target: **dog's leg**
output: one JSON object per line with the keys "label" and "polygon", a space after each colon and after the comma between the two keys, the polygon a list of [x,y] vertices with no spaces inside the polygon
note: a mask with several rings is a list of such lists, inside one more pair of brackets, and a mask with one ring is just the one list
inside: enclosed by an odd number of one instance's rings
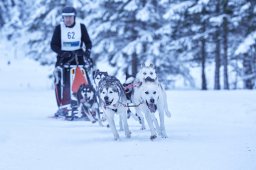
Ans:
{"label": "dog's leg", "polygon": [[160,128],[160,133],[162,134],[159,134],[163,137],[161,138],[167,138],[168,137],[165,129],[164,115],[164,111],[162,107],[160,107],[159,110],[159,114]]}
{"label": "dog's leg", "polygon": [[156,113],[151,113],[150,112],[153,123],[154,127],[156,130],[159,136],[160,134],[161,136],[161,131],[157,118],[155,116]]}
{"label": "dog's leg", "polygon": [[103,127],[104,126],[101,119],[99,110],[96,111],[96,112],[99,125],[99,126]]}
{"label": "dog's leg", "polygon": [[106,116],[111,130],[114,136],[114,140],[118,140],[119,139],[119,135],[116,129],[116,126],[114,120],[114,113],[108,109],[107,109],[105,113]]}
{"label": "dog's leg", "polygon": [[125,132],[125,136],[128,138],[132,137],[131,136],[131,132],[130,132],[127,120],[127,108],[126,110],[123,106],[123,110],[122,108],[120,114],[120,119],[122,122]]}
{"label": "dog's leg", "polygon": [[80,103],[78,107],[78,115],[77,113],[78,117],[80,117],[82,116],[82,104]]}
{"label": "dog's leg", "polygon": [[[96,121],[94,117],[92,116],[91,111],[88,110],[84,108],[84,112],[88,119],[93,123],[97,122]],[[84,104],[82,107],[86,107]]]}
{"label": "dog's leg", "polygon": [[147,111],[145,111],[145,117],[147,121],[151,134],[150,139],[152,140],[156,138],[157,136],[157,134],[154,127],[151,115],[150,116],[151,113]]}
{"label": "dog's leg", "polygon": [[145,127],[144,115],[143,117],[142,111],[138,108],[140,107],[136,107],[136,113],[138,118],[141,125],[141,130],[147,129]]}
{"label": "dog's leg", "polygon": [[122,117],[120,113],[119,115],[119,125],[120,131],[123,131],[124,130],[123,125]]}
{"label": "dog's leg", "polygon": [[162,94],[163,96],[162,101],[163,99],[162,104],[163,102],[164,111],[167,117],[171,117],[171,114],[169,110],[168,111],[167,97],[165,90],[161,87]]}
{"label": "dog's leg", "polygon": [[98,104],[93,104],[93,110],[95,110],[96,114],[98,120],[99,126],[103,127],[103,125],[100,115],[100,113]]}

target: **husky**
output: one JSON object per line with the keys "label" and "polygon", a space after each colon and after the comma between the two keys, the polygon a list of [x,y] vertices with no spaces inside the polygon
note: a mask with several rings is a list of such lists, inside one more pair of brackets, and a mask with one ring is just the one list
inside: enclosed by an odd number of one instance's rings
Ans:
{"label": "husky", "polygon": [[[96,98],[99,105],[99,111],[101,116],[102,114],[102,121],[105,121],[106,119],[106,118],[102,110],[103,110],[101,105],[100,104],[99,94],[98,91],[99,93],[98,87],[99,89],[99,83],[104,77],[108,76],[108,73],[103,71],[101,71],[98,69],[94,71],[93,72],[93,81],[95,86],[96,94]],[[108,127],[109,127],[109,125],[105,125]]]}
{"label": "husky", "polygon": [[94,71],[93,74],[93,81],[95,85],[97,91],[99,84],[100,80],[109,75],[107,74],[109,73],[101,71],[98,69]]}
{"label": "husky", "polygon": [[100,80],[98,88],[99,92],[100,101],[100,105],[103,107],[103,111],[108,121],[109,125],[110,128],[114,136],[114,140],[118,140],[119,139],[119,135],[117,131],[115,121],[115,117],[113,117],[117,114],[120,118],[119,124],[120,122],[120,129],[121,131],[123,127],[124,129],[126,138],[130,138],[131,137],[131,133],[128,126],[127,119],[127,108],[128,110],[127,103],[127,99],[124,90],[123,86],[117,78],[113,76],[107,76]]}
{"label": "husky", "polygon": [[[166,93],[165,91],[159,82],[157,76],[155,69],[152,63],[148,65],[144,65],[138,73],[137,72],[136,79],[142,84],[134,89],[133,101],[134,99],[135,103],[139,103],[139,105],[137,109],[136,108],[137,112],[144,113],[146,119],[151,133],[150,139],[153,140],[157,137],[157,134],[164,138],[167,138],[164,121],[164,115],[165,113],[167,117],[171,117],[171,114],[168,109]],[[158,111],[159,115],[160,127],[159,125],[156,116],[156,111],[157,113]]]}
{"label": "husky", "polygon": [[[77,99],[79,104],[78,109],[78,114],[88,118],[92,123],[94,123],[98,120],[100,126],[103,126],[101,120],[99,113],[99,108],[98,103],[96,98],[96,94],[95,90],[92,85],[88,84],[86,85],[81,85],[77,93]],[[97,118],[94,117],[98,116],[97,117]]]}
{"label": "husky", "polygon": [[[128,118],[130,118],[130,116],[134,118],[134,120],[139,121],[139,122],[141,125],[141,130],[143,130],[145,129],[145,125],[143,115],[138,112],[136,108],[138,106],[133,103],[133,98],[134,90],[136,87],[141,85],[140,82],[136,82],[136,81],[135,77],[131,76],[127,76],[125,83],[123,83],[123,85],[128,102],[128,110],[127,115],[128,113]],[[132,113],[131,108],[134,108],[135,112],[134,110]]]}

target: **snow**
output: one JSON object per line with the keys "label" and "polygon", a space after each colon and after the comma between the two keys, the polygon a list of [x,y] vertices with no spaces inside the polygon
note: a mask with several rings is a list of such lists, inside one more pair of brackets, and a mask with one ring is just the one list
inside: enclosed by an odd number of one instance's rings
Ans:
{"label": "snow", "polygon": [[145,7],[139,11],[138,12],[136,16],[136,19],[143,21],[148,21],[150,19],[150,15],[148,10],[147,7]]}
{"label": "snow", "polygon": [[114,141],[110,129],[84,121],[66,121],[49,118],[57,109],[51,82],[48,78],[52,71],[50,68],[40,66],[34,61],[27,59],[17,59],[7,66],[7,60],[0,57],[0,75],[1,79],[0,90],[1,115],[0,120],[0,170],[45,170],[49,169],[56,170],[78,170],[82,169],[97,170],[114,170],[118,169],[127,170],[153,169],[172,170],[250,170],[256,169],[256,104],[256,91],[239,90],[235,91],[167,91],[169,108],[172,113],[172,118],[166,118],[166,128],[169,139],[158,138],[154,141],[149,140],[149,129],[141,131],[139,124],[132,119],[128,120],[132,134],[131,139],[125,138],[123,132],[119,133],[121,137],[121,141]]}
{"label": "snow", "polygon": [[235,55],[244,54],[251,48],[251,45],[252,47],[255,41],[256,35],[256,31],[254,32],[253,32],[247,36],[243,42],[241,43],[240,44],[235,52]]}
{"label": "snow", "polygon": [[128,11],[133,11],[137,9],[137,8],[135,0],[132,0],[123,8]]}

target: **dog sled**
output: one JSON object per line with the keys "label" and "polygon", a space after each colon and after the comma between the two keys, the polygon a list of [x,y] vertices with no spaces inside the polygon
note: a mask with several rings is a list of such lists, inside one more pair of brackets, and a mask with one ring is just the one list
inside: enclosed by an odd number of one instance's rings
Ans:
{"label": "dog sled", "polygon": [[55,118],[64,118],[67,120],[83,119],[88,120],[88,115],[87,117],[85,113],[81,112],[79,116],[78,111],[79,102],[77,98],[77,93],[80,87],[80,86],[85,85],[91,84],[91,82],[90,78],[88,74],[92,66],[92,65],[91,61],[85,61],[85,65],[78,64],[77,57],[77,55],[73,55],[73,59],[76,59],[76,64],[70,64],[70,62],[68,62],[60,66],[57,66],[54,71],[54,75],[55,95],[58,107],[58,110],[54,115]]}

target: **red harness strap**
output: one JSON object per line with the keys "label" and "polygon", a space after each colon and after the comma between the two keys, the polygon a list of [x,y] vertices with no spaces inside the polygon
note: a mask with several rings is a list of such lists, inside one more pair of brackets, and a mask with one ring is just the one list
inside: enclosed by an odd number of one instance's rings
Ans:
{"label": "red harness strap", "polygon": [[127,89],[131,89],[132,88],[141,86],[142,82],[137,82],[139,83],[132,83],[124,87],[125,91]]}

